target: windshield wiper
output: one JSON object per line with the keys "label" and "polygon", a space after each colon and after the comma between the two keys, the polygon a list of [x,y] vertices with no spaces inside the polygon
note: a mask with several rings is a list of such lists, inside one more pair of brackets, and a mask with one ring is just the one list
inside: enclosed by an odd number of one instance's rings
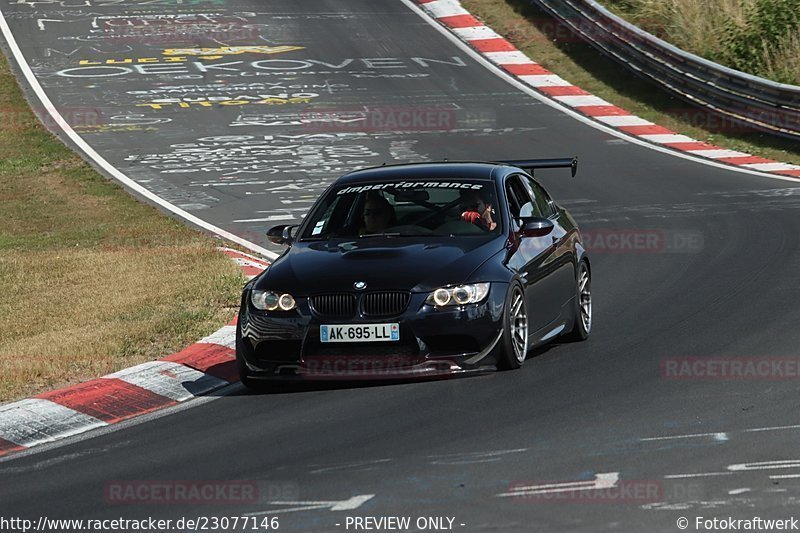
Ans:
{"label": "windshield wiper", "polygon": [[329,235],[325,235],[327,236],[317,236],[305,237],[301,239],[299,239],[299,242],[308,242],[323,241],[330,240],[331,236]]}
{"label": "windshield wiper", "polygon": [[403,236],[401,233],[397,232],[385,232],[381,233],[373,233],[361,235],[360,234],[359,238],[375,237],[398,237]]}

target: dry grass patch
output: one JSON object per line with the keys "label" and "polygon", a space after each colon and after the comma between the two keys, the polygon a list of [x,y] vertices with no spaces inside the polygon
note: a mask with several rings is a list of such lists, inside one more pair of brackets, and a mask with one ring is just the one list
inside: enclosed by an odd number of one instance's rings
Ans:
{"label": "dry grass patch", "polygon": [[241,277],[235,266],[209,246],[188,245],[168,247],[140,247],[128,249],[85,249],[26,252],[13,251],[0,257],[0,278],[4,281],[0,300],[0,398],[6,399],[105,374],[177,351],[230,320],[241,285]]}
{"label": "dry grass patch", "polygon": [[752,0],[604,0],[600,3],[645,30],[679,47],[702,55],[719,49],[719,44],[724,38],[723,28],[726,23],[733,22],[739,24],[746,24],[746,9],[753,4]]}

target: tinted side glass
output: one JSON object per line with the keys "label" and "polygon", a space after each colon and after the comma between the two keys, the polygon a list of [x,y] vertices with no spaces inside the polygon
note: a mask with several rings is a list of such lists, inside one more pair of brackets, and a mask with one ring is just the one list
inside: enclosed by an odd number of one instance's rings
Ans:
{"label": "tinted side glass", "polygon": [[552,205],[552,202],[550,197],[541,185],[540,185],[534,180],[526,176],[524,178],[524,183],[533,197],[538,209],[542,214],[541,216],[548,218],[555,215],[555,210]]}
{"label": "tinted side glass", "polygon": [[511,217],[516,222],[517,226],[521,226],[521,219],[529,217],[541,217],[542,215],[538,207],[532,199],[519,176],[513,176],[507,180],[506,186]]}

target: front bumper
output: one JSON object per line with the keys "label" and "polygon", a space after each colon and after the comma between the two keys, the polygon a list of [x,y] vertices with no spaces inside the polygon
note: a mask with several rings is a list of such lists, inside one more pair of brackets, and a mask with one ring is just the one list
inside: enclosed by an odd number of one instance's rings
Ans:
{"label": "front bumper", "polygon": [[[359,316],[343,321],[330,320],[312,313],[306,298],[297,298],[298,308],[288,313],[270,313],[254,309],[249,302],[249,292],[245,291],[240,309],[236,351],[240,367],[245,368],[251,378],[312,379],[386,379],[412,377],[432,377],[482,371],[496,367],[495,348],[502,335],[502,320],[507,284],[493,282],[489,294],[483,302],[464,306],[438,309],[425,303],[428,293],[412,294],[405,312],[397,316],[369,319]],[[321,343],[320,338],[320,324],[371,324],[375,323],[399,323],[400,340],[388,342]]]}

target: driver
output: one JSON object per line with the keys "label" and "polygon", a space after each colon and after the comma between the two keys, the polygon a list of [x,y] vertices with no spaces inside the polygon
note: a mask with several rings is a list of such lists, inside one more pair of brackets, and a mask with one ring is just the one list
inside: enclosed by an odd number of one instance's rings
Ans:
{"label": "driver", "polygon": [[493,220],[492,215],[492,205],[476,190],[470,190],[461,192],[460,205],[462,211],[460,219],[474,224],[486,230],[491,231],[495,229],[497,225]]}
{"label": "driver", "polygon": [[377,195],[370,195],[366,201],[362,213],[363,225],[359,232],[360,235],[379,233],[383,232],[389,227],[396,224],[396,218],[394,209],[390,203],[384,197]]}

